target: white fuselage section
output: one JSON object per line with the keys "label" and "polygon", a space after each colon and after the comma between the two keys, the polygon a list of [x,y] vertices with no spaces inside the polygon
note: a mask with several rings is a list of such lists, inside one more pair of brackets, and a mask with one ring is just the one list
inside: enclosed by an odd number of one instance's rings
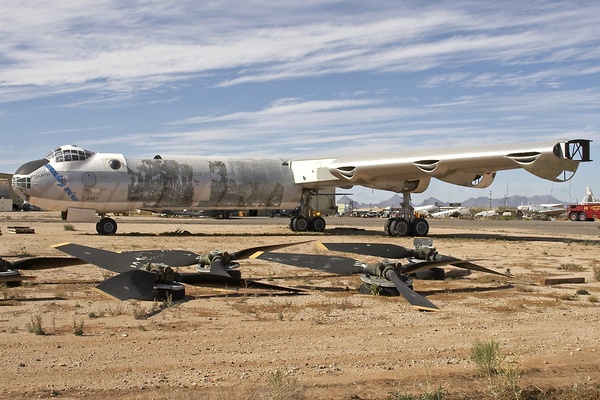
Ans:
{"label": "white fuselage section", "polygon": [[100,213],[130,211],[136,209],[159,210],[172,208],[193,210],[266,209],[295,208],[301,196],[302,187],[295,184],[292,171],[278,159],[246,158],[177,157],[165,159],[126,159],[122,154],[96,153],[83,160],[59,161],[53,159],[29,174],[21,176],[17,174],[13,177],[13,186],[18,193],[32,204],[49,210],[66,211],[73,208],[82,209],[93,209]]}

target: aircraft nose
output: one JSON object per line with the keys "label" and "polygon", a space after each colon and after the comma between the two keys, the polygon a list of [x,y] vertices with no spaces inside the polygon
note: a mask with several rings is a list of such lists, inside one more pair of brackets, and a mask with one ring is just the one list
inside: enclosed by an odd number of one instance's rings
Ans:
{"label": "aircraft nose", "polygon": [[37,170],[49,162],[47,159],[42,159],[38,160],[35,160],[24,164],[20,167],[17,170],[13,175],[12,180],[12,187],[15,192],[21,197],[26,200],[29,195],[31,188],[31,179],[30,174]]}

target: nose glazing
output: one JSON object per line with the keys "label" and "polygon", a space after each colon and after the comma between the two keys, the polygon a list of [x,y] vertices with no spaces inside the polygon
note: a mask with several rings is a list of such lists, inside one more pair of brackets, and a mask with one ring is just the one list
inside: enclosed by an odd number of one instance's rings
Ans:
{"label": "nose glazing", "polygon": [[30,193],[31,187],[31,178],[30,174],[32,173],[49,162],[46,158],[43,159],[35,160],[24,164],[16,171],[12,178],[12,187],[15,192],[16,193],[26,201]]}

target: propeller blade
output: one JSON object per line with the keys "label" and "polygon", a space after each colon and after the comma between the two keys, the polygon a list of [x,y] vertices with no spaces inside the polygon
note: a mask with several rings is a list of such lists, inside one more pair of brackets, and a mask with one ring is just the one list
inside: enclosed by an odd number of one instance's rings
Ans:
{"label": "propeller blade", "polygon": [[180,273],[175,277],[178,282],[196,286],[211,285],[219,284],[220,285],[226,285],[232,287],[264,289],[293,292],[300,292],[303,290],[265,283],[257,281],[237,278],[229,276],[214,275],[210,273]]}
{"label": "propeller blade", "polygon": [[17,282],[19,282],[27,280],[32,280],[36,278],[35,276],[25,276],[20,274],[16,271],[14,271],[15,273],[14,274],[10,274],[0,273],[0,283]]}
{"label": "propeller blade", "polygon": [[412,256],[414,255],[414,250],[405,248],[404,247],[392,244],[376,243],[319,243],[328,250],[334,251],[345,252],[380,257],[388,259],[400,259]]}
{"label": "propeller blade", "polygon": [[435,267],[449,264],[448,261],[439,260],[435,261],[423,261],[405,264],[402,265],[401,270],[402,274],[410,274],[425,270],[427,270]]}
{"label": "propeller blade", "polygon": [[168,265],[172,267],[195,265],[199,264],[199,255],[190,251],[182,250],[148,250],[144,251],[129,251],[121,252],[120,254],[130,255],[141,261],[143,260],[147,263],[160,263]]}
{"label": "propeller blade", "polygon": [[480,266],[469,261],[463,260],[457,260],[459,261],[449,263],[450,265],[470,270],[484,272],[488,273],[502,276],[506,277],[510,277],[510,275],[495,271],[482,266]]}
{"label": "propeller blade", "polygon": [[395,285],[401,295],[414,307],[421,311],[439,311],[439,308],[432,303],[424,297],[420,295],[408,287],[402,280],[395,271],[389,271],[387,276]]}
{"label": "propeller blade", "polygon": [[357,270],[354,266],[356,260],[346,257],[328,256],[304,254],[282,253],[270,253],[261,253],[253,255],[252,258],[270,261],[279,263],[326,272],[344,275],[354,274],[362,271],[362,269]]}
{"label": "propeller blade", "polygon": [[39,270],[63,267],[86,264],[86,262],[81,260],[82,259],[67,257],[33,257],[31,258],[23,259],[10,262],[11,267],[20,270]]}
{"label": "propeller blade", "polygon": [[258,246],[237,251],[233,253],[230,253],[232,260],[238,260],[248,258],[257,252],[266,252],[292,246],[295,245],[307,243],[313,240],[309,240],[307,241],[297,242],[293,243],[270,245]]}
{"label": "propeller blade", "polygon": [[215,275],[227,277],[231,277],[229,273],[225,270],[222,258],[218,257],[213,259],[210,264],[210,274]]}
{"label": "propeller blade", "polygon": [[148,271],[129,268],[127,272],[122,273],[108,279],[96,286],[97,289],[114,298],[121,300],[135,299],[144,300],[153,300],[153,288],[157,278],[156,274]]}
{"label": "propeller blade", "polygon": [[129,272],[133,268],[137,268],[141,263],[133,254],[121,254],[105,250],[69,243],[65,244],[59,244],[52,246],[58,250],[84,261],[90,263],[107,270],[119,273]]}
{"label": "propeller blade", "polygon": [[424,261],[406,264],[402,266],[402,273],[409,274],[443,265],[449,265],[470,270],[484,272],[506,277],[510,277],[510,276],[475,264],[470,261],[457,259],[457,258],[446,256],[442,256],[441,260],[431,261]]}

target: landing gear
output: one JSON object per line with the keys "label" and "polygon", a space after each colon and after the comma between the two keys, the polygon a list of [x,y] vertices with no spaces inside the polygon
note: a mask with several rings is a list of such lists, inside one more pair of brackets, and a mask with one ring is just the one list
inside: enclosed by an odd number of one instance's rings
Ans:
{"label": "landing gear", "polygon": [[397,237],[414,236],[420,237],[427,236],[429,229],[429,223],[423,218],[415,218],[413,207],[410,204],[410,192],[403,192],[403,198],[401,214],[403,216],[388,219],[385,223],[384,228],[385,233],[389,236]]}
{"label": "landing gear", "polygon": [[117,225],[116,221],[110,218],[106,217],[102,217],[98,223],[97,221],[96,228],[98,234],[103,235],[113,235],[116,233],[117,229]]}
{"label": "landing gear", "polygon": [[303,232],[307,231],[318,232],[322,232],[325,230],[326,224],[325,220],[321,216],[311,217],[295,216],[290,219],[289,227],[291,231],[298,232]]}
{"label": "landing gear", "polygon": [[313,194],[310,190],[304,189],[302,195],[299,207],[300,209],[299,214],[294,216],[290,219],[289,228],[295,232],[303,232],[307,231],[316,232],[324,232],[326,225],[325,219],[317,215],[313,215],[313,211],[311,210],[309,205]]}

